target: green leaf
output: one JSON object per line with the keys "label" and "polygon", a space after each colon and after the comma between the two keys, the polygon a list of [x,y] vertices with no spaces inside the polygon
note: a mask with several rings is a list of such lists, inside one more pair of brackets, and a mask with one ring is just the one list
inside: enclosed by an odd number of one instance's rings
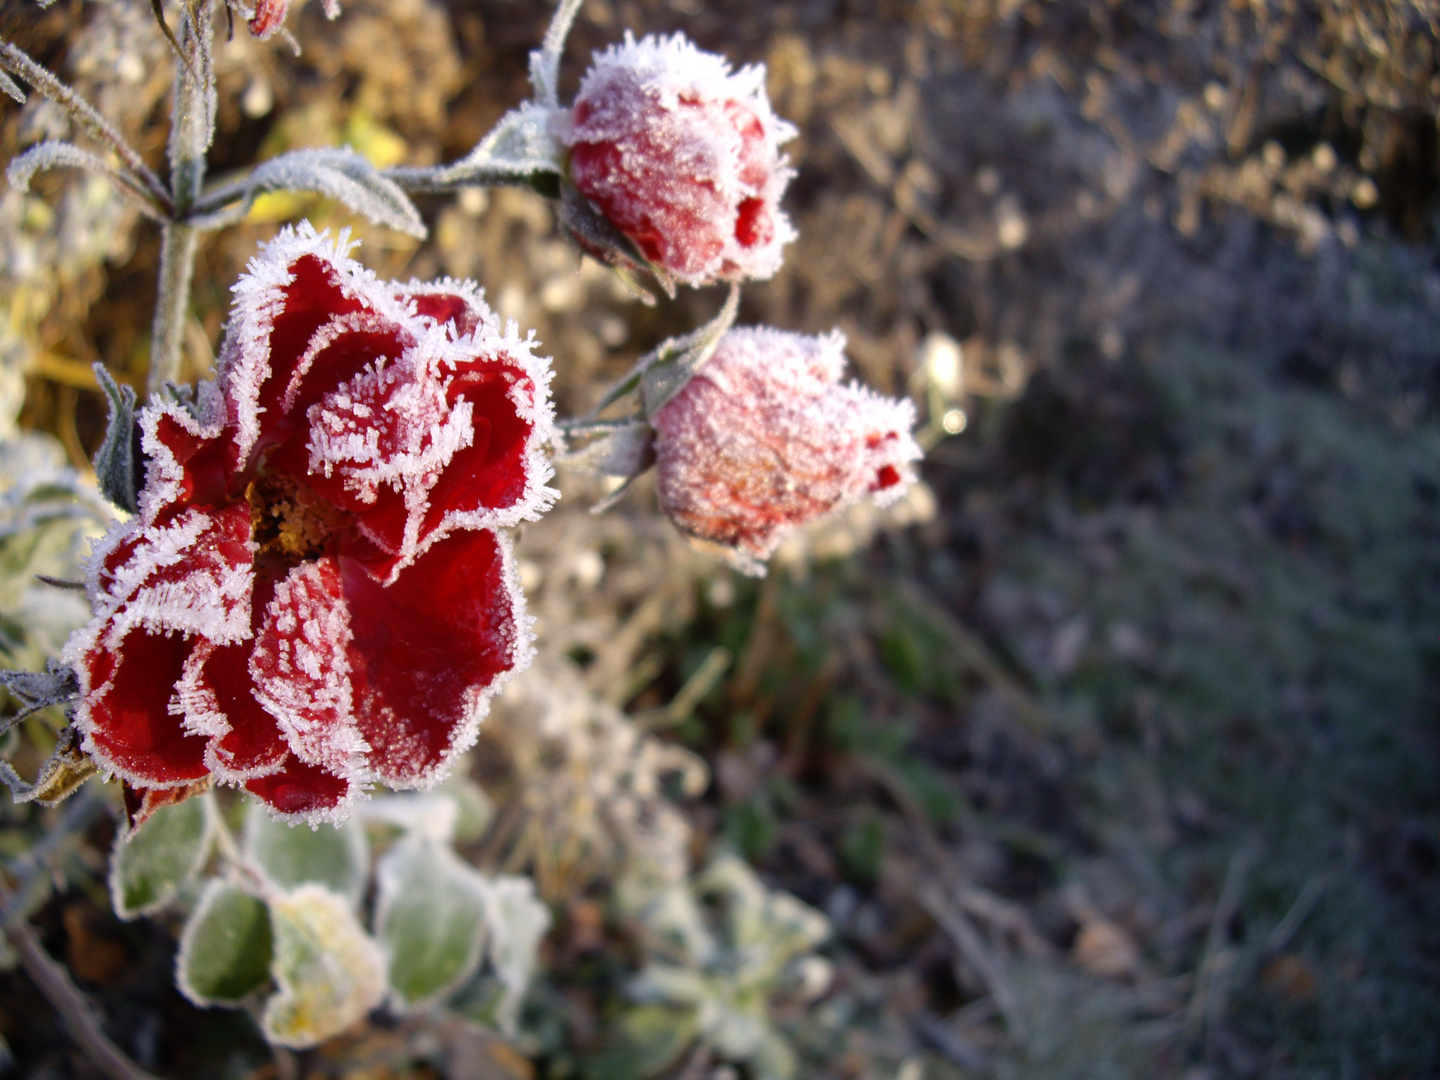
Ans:
{"label": "green leaf", "polygon": [[593,1080],[645,1080],[662,1074],[676,1065],[694,1040],[699,1028],[697,1015],[694,1009],[679,1009],[658,1005],[642,1005],[623,1012],[615,1023],[613,1042],[586,1064],[585,1073]]}
{"label": "green leaf", "polygon": [[378,947],[362,929],[347,899],[318,884],[305,884],[291,893],[272,898],[269,905],[274,945],[270,971],[278,989],[266,1004],[261,1021],[263,1033],[273,1043],[299,1049],[311,1047],[355,1025],[385,997],[385,960]]}
{"label": "green leaf", "polygon": [[505,988],[506,994],[497,1011],[500,1030],[512,1035],[518,1022],[521,1002],[537,964],[539,944],[552,923],[549,909],[536,897],[533,879],[517,876],[501,876],[485,880],[486,921],[489,929],[488,960]]}
{"label": "green leaf", "polygon": [[715,318],[687,335],[664,342],[654,353],[655,360],[645,368],[640,387],[644,413],[647,418],[652,418],[677,395],[712,356],[721,339],[734,323],[738,311],[739,287],[732,286],[725,305]]}
{"label": "green leaf", "polygon": [[324,824],[315,827],[292,825],[276,820],[257,802],[248,807],[244,831],[245,854],[281,890],[292,890],[306,883],[320,884],[357,906],[363,894],[368,874],[369,851],[363,827],[352,818],[339,826]]}
{"label": "green leaf", "polygon": [[108,400],[110,412],[104,439],[94,458],[93,465],[101,491],[113,503],[132,513],[138,512],[140,441],[135,419],[136,393],[131,387],[119,385],[104,366],[98,362],[92,365],[96,378]]}
{"label": "green leaf", "polygon": [[376,935],[389,960],[389,980],[392,998],[405,1008],[437,1001],[465,981],[479,967],[485,936],[486,881],[442,844],[421,834],[404,837],[380,861],[377,870],[378,895],[375,922]]}
{"label": "green leaf", "polygon": [[115,912],[123,919],[130,919],[156,911],[175,899],[182,885],[194,878],[205,862],[214,833],[215,821],[212,797],[207,794],[159,808],[141,825],[119,836],[111,854],[110,887]]}
{"label": "green leaf", "polygon": [[762,1042],[747,1062],[756,1080],[792,1080],[797,1070],[797,1064],[794,1052],[787,1041],[777,1032],[768,1026]]}
{"label": "green leaf", "polygon": [[198,1006],[234,1005],[268,983],[273,943],[269,910],[264,902],[225,881],[212,878],[182,933],[176,964],[176,984],[183,994]]}
{"label": "green leaf", "polygon": [[473,781],[456,772],[435,790],[435,794],[451,799],[457,805],[458,815],[454,837],[457,842],[468,842],[477,840],[485,834],[494,818],[495,810],[493,802],[481,787]]}

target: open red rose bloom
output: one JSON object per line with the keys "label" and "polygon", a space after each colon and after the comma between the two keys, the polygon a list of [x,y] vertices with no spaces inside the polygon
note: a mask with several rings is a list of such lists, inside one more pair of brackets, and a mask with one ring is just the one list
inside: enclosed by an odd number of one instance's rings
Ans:
{"label": "open red rose bloom", "polygon": [[712,357],[671,401],[650,418],[656,432],[657,493],[661,508],[684,533],[727,549],[733,563],[746,572],[763,573],[762,563],[794,529],[869,494],[881,504],[899,497],[915,476],[911,466],[922,454],[912,435],[915,419],[912,402],[886,398],[855,384],[842,384],[845,338],[838,332],[819,337],[757,327],[732,329],[721,338]]}
{"label": "open red rose bloom", "polygon": [[211,779],[243,786],[279,813],[309,820],[339,820],[367,784],[426,787],[473,741],[490,694],[530,658],[530,637],[508,542],[498,530],[539,514],[554,497],[541,447],[552,433],[548,365],[510,325],[503,332],[472,286],[448,281],[433,285],[382,283],[345,255],[346,247],[304,225],[265,246],[238,283],[217,380],[202,386],[196,409],[172,402],[145,409],[140,423],[148,470],[137,517],[112,529],[93,551],[87,575],[94,618],[67,643],[64,660],[78,672],[83,695],[75,719],[86,753],[150,804],[172,801]]}
{"label": "open red rose bloom", "polygon": [[781,247],[796,235],[778,202],[793,173],[778,149],[796,130],[773,114],[764,90],[764,68],[751,66],[732,74],[724,57],[701,51],[679,34],[667,38],[647,37],[637,43],[629,34],[624,43],[595,56],[571,111],[556,118],[556,134],[569,149],[569,175],[576,188],[654,264],[673,277],[690,285],[772,277],[782,263]]}

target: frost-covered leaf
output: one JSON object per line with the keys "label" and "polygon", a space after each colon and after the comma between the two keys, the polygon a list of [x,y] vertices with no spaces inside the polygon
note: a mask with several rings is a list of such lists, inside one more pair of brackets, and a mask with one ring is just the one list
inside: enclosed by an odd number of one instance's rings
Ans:
{"label": "frost-covered leaf", "polygon": [[117,916],[128,919],[156,911],[174,899],[182,886],[199,872],[208,854],[215,827],[213,800],[209,794],[159,808],[142,824],[118,837],[111,854],[110,885],[112,900]]}
{"label": "frost-covered leaf", "polygon": [[0,671],[0,682],[22,705],[22,711],[0,723],[0,731],[36,711],[54,705],[65,705],[75,700],[79,692],[78,680],[73,669],[50,658],[45,672],[15,671]]}
{"label": "frost-covered leaf", "polygon": [[129,198],[152,219],[164,221],[164,216],[145,186],[131,174],[114,166],[96,154],[70,143],[61,141],[45,141],[35,145],[12,160],[7,170],[7,179],[11,186],[22,192],[28,191],[30,183],[36,173],[43,170],[62,168],[72,168],[104,175],[112,181],[119,192]]}
{"label": "frost-covered leaf", "polygon": [[633,999],[641,1002],[677,1005],[699,1006],[712,1000],[715,996],[715,991],[709,980],[698,971],[663,963],[650,963],[629,983],[628,992]]}
{"label": "frost-covered leaf", "polygon": [[737,1008],[733,1002],[711,1002],[701,1013],[702,1028],[706,1039],[720,1055],[731,1060],[744,1062],[752,1058],[764,1044],[770,1029],[763,1016],[764,1000],[758,998],[747,1008]]}
{"label": "frost-covered leaf", "polygon": [[772,1027],[766,1024],[766,1031],[762,1042],[749,1057],[747,1062],[756,1080],[793,1080],[797,1070],[797,1063],[795,1055],[788,1042]]}
{"label": "frost-covered leaf", "polygon": [[481,787],[473,781],[457,773],[452,775],[435,790],[435,794],[453,801],[458,810],[454,838],[458,842],[467,842],[479,839],[488,829],[494,817],[495,809],[493,802]]}
{"label": "frost-covered leaf", "polygon": [[706,922],[698,901],[686,882],[673,882],[660,890],[650,888],[636,889],[623,882],[617,892],[624,914],[644,933],[653,952],[701,968],[711,966],[719,951],[719,945]]}
{"label": "frost-covered leaf", "polygon": [[316,827],[289,824],[275,819],[258,803],[251,803],[247,811],[244,834],[245,853],[281,890],[291,890],[308,883],[320,884],[357,906],[363,894],[368,873],[369,847],[363,828],[352,819],[339,825],[321,824]]}
{"label": "frost-covered leaf", "polygon": [[360,812],[364,820],[370,823],[392,826],[414,836],[424,837],[440,844],[450,844],[455,836],[460,814],[457,802],[437,794],[406,794],[380,795],[361,805]]}
{"label": "frost-covered leaf", "polygon": [[23,105],[26,101],[26,95],[21,87],[4,71],[0,71],[0,91],[10,97],[18,103]]}
{"label": "frost-covered leaf", "polygon": [[816,947],[829,936],[830,928],[825,916],[788,893],[768,890],[746,863],[732,855],[723,855],[712,862],[697,882],[701,895],[722,893],[726,900],[726,919],[731,947],[746,957],[748,965],[770,977],[793,958]]}
{"label": "frost-covered leaf", "polygon": [[363,931],[346,899],[314,883],[270,900],[270,912],[273,940],[271,975],[279,990],[267,1001],[261,1020],[262,1030],[271,1042],[298,1049],[314,1046],[358,1023],[385,995],[385,959],[374,941]]}
{"label": "frost-covered leaf", "polygon": [[405,1008],[436,1002],[465,981],[479,966],[485,937],[487,884],[483,878],[440,842],[416,834],[401,839],[380,861],[377,867],[378,895],[375,920],[375,935],[388,957],[391,996]]}
{"label": "frost-covered leaf", "polygon": [[199,1006],[235,1004],[268,983],[273,941],[268,906],[261,900],[223,880],[212,879],[182,931],[176,963],[176,985],[187,998]]}
{"label": "frost-covered leaf", "polygon": [[15,802],[38,802],[45,806],[54,805],[66,798],[87,780],[98,772],[96,765],[79,747],[79,740],[73,728],[68,726],[58,733],[53,751],[41,768],[34,782],[26,782],[8,762],[0,761],[0,779],[10,790]]}
{"label": "frost-covered leaf", "polygon": [[682,391],[687,383],[713,355],[721,338],[733,326],[738,310],[739,288],[732,286],[726,304],[713,320],[687,335],[666,341],[654,353],[655,359],[645,367],[641,382],[641,395],[646,417],[652,417]]}
{"label": "frost-covered leaf", "polygon": [[521,175],[543,172],[559,174],[562,170],[562,148],[549,130],[551,111],[529,101],[507,113],[466,158],[449,168],[459,170],[469,165]]}
{"label": "frost-covered leaf", "polygon": [[602,433],[579,450],[566,454],[559,459],[566,465],[599,475],[630,478],[642,473],[655,462],[654,429],[641,420],[622,424]]}
{"label": "frost-covered leaf", "polygon": [[488,880],[485,897],[486,920],[489,932],[488,958],[506,993],[495,1013],[502,1031],[513,1032],[518,1021],[520,1004],[537,964],[538,947],[551,923],[550,910],[535,896],[534,883],[529,877],[503,876]]}
{"label": "frost-covered leaf", "polygon": [[[294,150],[261,163],[243,181],[202,197],[199,204],[201,212],[191,223],[203,228],[218,228],[242,219],[260,193],[278,191],[300,191],[315,192],[338,201],[372,221],[423,239],[427,231],[417,209],[399,186],[378,172],[368,160],[352,150],[340,148]],[[236,205],[227,205],[236,198]]]}
{"label": "frost-covered leaf", "polygon": [[138,512],[138,496],[141,480],[141,454],[140,435],[135,419],[136,395],[132,387],[119,385],[103,364],[95,363],[93,369],[97,380],[109,402],[109,416],[104,439],[93,460],[94,469],[102,492],[111,502],[133,514]]}
{"label": "frost-covered leaf", "polygon": [[699,1026],[695,1011],[656,1005],[641,1005],[624,1011],[614,1023],[609,1045],[587,1063],[586,1074],[596,1080],[644,1080],[661,1075],[678,1063],[697,1035]]}

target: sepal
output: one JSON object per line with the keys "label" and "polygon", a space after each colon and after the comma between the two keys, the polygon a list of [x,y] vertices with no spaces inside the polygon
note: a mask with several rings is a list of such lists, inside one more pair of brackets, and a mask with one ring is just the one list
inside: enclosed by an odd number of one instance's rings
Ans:
{"label": "sepal", "polygon": [[98,772],[96,765],[80,750],[78,738],[73,728],[66,726],[58,735],[53,753],[42,766],[35,781],[27,784],[7,762],[0,762],[0,779],[10,790],[15,802],[37,802],[49,806],[55,805],[70,795],[83,783]]}
{"label": "sepal", "polygon": [[140,429],[136,422],[136,393],[129,385],[119,385],[102,363],[93,364],[94,374],[109,403],[109,415],[104,439],[93,460],[93,465],[101,491],[112,503],[132,514],[138,513],[138,497],[143,477]]}

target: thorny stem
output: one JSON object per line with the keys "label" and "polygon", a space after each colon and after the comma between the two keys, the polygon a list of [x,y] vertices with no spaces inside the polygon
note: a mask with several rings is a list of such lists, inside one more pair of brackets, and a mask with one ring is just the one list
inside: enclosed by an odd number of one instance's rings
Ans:
{"label": "thorny stem", "polygon": [[215,118],[215,91],[211,40],[214,18],[208,0],[192,5],[182,5],[181,26],[182,61],[175,64],[174,105],[169,148],[174,219],[163,228],[159,285],[153,329],[148,391],[153,400],[159,396],[165,383],[179,381],[183,340],[199,236],[197,229],[185,221],[200,194],[204,179],[207,152],[213,137]]}
{"label": "thorny stem", "polygon": [[68,1032],[93,1064],[111,1080],[155,1080],[110,1041],[90,1005],[62,965],[48,954],[24,916],[53,856],[69,842],[86,832],[105,804],[90,792],[84,792],[71,804],[58,827],[33,848],[17,871],[18,890],[0,878],[0,927],[28,976],[65,1022]]}
{"label": "thorny stem", "polygon": [[86,100],[20,49],[9,42],[0,41],[0,66],[26,81],[37,91],[63,107],[70,117],[97,139],[112,147],[127,167],[167,212],[172,208],[171,196],[157,176],[145,163],[139,154],[109,122]]}

